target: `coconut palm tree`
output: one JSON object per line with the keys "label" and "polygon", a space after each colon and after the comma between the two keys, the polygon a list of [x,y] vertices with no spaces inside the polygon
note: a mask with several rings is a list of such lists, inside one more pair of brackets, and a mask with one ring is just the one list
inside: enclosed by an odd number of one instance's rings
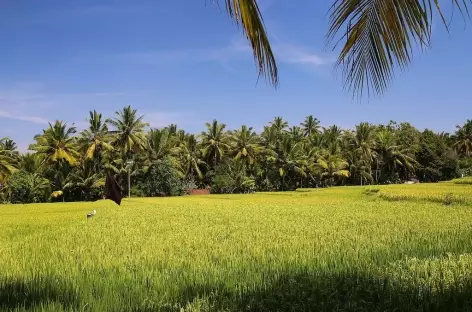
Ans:
{"label": "coconut palm tree", "polygon": [[291,128],[290,126],[288,133],[291,138],[296,142],[300,142],[304,140],[305,138],[302,128],[301,128],[297,126],[292,126]]}
{"label": "coconut palm tree", "polygon": [[349,172],[348,168],[349,164],[342,158],[338,155],[329,154],[319,158],[315,164],[315,168],[319,170],[321,178],[326,181],[327,185],[331,186],[334,185],[335,178],[345,178],[349,177]]}
{"label": "coconut palm tree", "polygon": [[232,131],[230,139],[231,141],[231,156],[236,160],[242,160],[246,167],[250,166],[254,164],[258,156],[262,150],[262,146],[261,144],[260,137],[254,132],[252,127],[248,127],[244,124],[240,129]]}
{"label": "coconut palm tree", "polygon": [[80,192],[80,200],[90,200],[98,198],[100,188],[105,187],[105,177],[100,173],[96,171],[93,165],[85,159],[82,159],[78,165],[73,172],[67,176],[65,183],[62,190],[68,190],[74,192]]}
{"label": "coconut palm tree", "polygon": [[13,152],[16,152],[17,150],[17,146],[15,142],[12,139],[8,138],[4,138],[0,139],[0,148]]}
{"label": "coconut palm tree", "polygon": [[1,148],[0,149],[0,184],[3,184],[10,175],[16,171],[18,166],[17,163],[17,157],[12,151]]}
{"label": "coconut palm tree", "polygon": [[43,160],[41,158],[37,153],[25,153],[20,156],[19,163],[19,168],[24,171],[30,173],[40,173],[41,169],[41,164]]}
{"label": "coconut palm tree", "polygon": [[159,161],[161,161],[164,159],[169,159],[173,166],[175,168],[181,171],[180,164],[176,158],[174,157],[175,153],[173,150],[174,146],[173,138],[167,127],[163,129],[151,129],[147,136],[147,141],[146,158],[144,162],[143,170],[146,172],[155,164]]}
{"label": "coconut palm tree", "polygon": [[472,156],[472,120],[467,120],[463,126],[456,126],[457,130],[455,134],[455,141],[454,145],[453,145],[457,152],[465,156],[465,157],[469,157]]}
{"label": "coconut palm tree", "polygon": [[212,123],[206,123],[206,131],[202,131],[201,135],[202,139],[203,157],[206,157],[207,163],[211,163],[215,166],[219,163],[225,154],[229,149],[229,145],[228,138],[225,132],[226,124],[220,123],[215,119]]}
{"label": "coconut palm tree", "polygon": [[170,136],[173,136],[177,134],[178,130],[178,126],[175,124],[171,124],[168,126],[164,128],[168,131],[168,132]]}
{"label": "coconut palm tree", "polygon": [[172,148],[170,134],[168,129],[164,128],[165,129],[151,129],[147,136],[147,151],[149,155],[149,160],[157,160],[162,159],[171,155],[171,150]]}
{"label": "coconut palm tree", "polygon": [[305,136],[309,137],[315,134],[319,134],[320,132],[320,121],[312,115],[310,115],[305,118],[305,121],[300,124],[302,127]]}
{"label": "coconut palm tree", "polygon": [[185,143],[188,136],[186,132],[182,129],[181,129],[177,131],[177,132],[173,137],[173,141],[172,143],[174,147],[176,147],[180,146],[180,145]]}
{"label": "coconut palm tree", "polygon": [[283,117],[279,116],[277,118],[276,116],[270,124],[277,130],[278,134],[285,132],[285,131],[288,126],[288,122],[283,119]]}
{"label": "coconut palm tree", "polygon": [[108,128],[106,124],[102,118],[102,114],[99,113],[94,110],[89,112],[89,116],[90,116],[87,120],[89,124],[89,127],[81,133],[81,137],[80,140],[83,145],[85,149],[85,155],[87,159],[92,159],[100,157],[101,153],[113,150],[108,132]]}
{"label": "coconut palm tree", "polygon": [[324,148],[329,149],[330,153],[335,154],[340,152],[340,146],[342,138],[343,132],[341,128],[336,125],[333,125],[328,128],[324,128],[321,141],[322,141],[323,145]]}
{"label": "coconut palm tree", "polygon": [[278,137],[278,133],[277,129],[273,126],[264,126],[264,128],[261,134],[261,137],[263,145],[267,148],[272,147],[273,149],[277,145]]}
{"label": "coconut palm tree", "polygon": [[358,125],[357,125],[355,130],[352,144],[353,144],[355,149],[357,149],[360,155],[367,160],[371,160],[374,158],[375,136],[375,128],[368,123],[364,122]]}
{"label": "coconut palm tree", "polygon": [[201,180],[203,176],[201,168],[206,168],[207,164],[201,159],[202,153],[195,135],[187,135],[185,140],[178,146],[173,149],[173,153],[178,155],[180,162],[180,167],[184,173],[186,177],[196,177]]}
{"label": "coconut palm tree", "polygon": [[397,145],[394,134],[389,131],[386,130],[378,132],[377,136],[376,151],[378,164],[380,171],[380,176],[383,180],[388,179],[392,180],[395,179],[395,175],[400,173],[402,170],[406,175],[409,173],[413,173],[417,162],[410,154],[408,148]]}
{"label": "coconut palm tree", "polygon": [[115,129],[108,132],[114,135],[114,139],[111,144],[122,151],[121,152],[128,156],[133,152],[142,151],[145,147],[145,136],[144,131],[148,124],[143,121],[144,116],[137,116],[137,110],[130,107],[132,106],[126,106],[120,111],[115,112],[116,117],[113,119],[108,119],[105,121]]}
{"label": "coconut palm tree", "polygon": [[303,145],[301,142],[297,143],[288,135],[284,135],[281,140],[279,148],[276,151],[276,157],[275,162],[276,168],[282,181],[282,188],[285,189],[288,184],[293,186],[297,183],[291,183],[289,182],[299,181],[300,178],[307,178],[308,162],[308,157],[303,152]]}
{"label": "coconut palm tree", "polygon": [[77,150],[76,138],[73,136],[76,132],[76,128],[73,126],[68,128],[67,124],[61,121],[57,121],[53,124],[49,123],[49,128],[45,129],[42,134],[35,137],[36,143],[30,145],[29,149],[37,152],[38,157],[42,157],[44,163],[51,163],[49,164],[65,162],[72,166],[76,164],[80,154]]}

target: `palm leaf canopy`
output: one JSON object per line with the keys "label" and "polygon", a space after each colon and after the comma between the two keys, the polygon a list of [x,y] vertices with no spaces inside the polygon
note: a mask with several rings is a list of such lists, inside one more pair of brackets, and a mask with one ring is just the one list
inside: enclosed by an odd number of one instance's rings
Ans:
{"label": "palm leaf canopy", "polygon": [[[328,43],[333,41],[338,35],[344,43],[336,65],[341,65],[346,87],[362,96],[363,90],[374,91],[378,94],[382,94],[394,76],[394,69],[398,67],[403,70],[410,63],[414,46],[428,47],[430,43],[433,14],[437,10],[447,28],[447,24],[438,0],[335,0],[330,10],[330,26],[327,36]],[[472,1],[468,0],[451,0],[452,5],[459,9],[462,14],[468,14],[468,7]]]}
{"label": "palm leaf canopy", "polygon": [[[333,0],[334,2],[330,9],[330,25],[326,36],[328,44],[335,42],[334,47],[343,42],[336,66],[341,66],[346,88],[361,97],[365,90],[369,94],[373,91],[377,94],[382,94],[392,80],[395,68],[405,69],[411,61],[414,47],[424,48],[429,47],[434,13],[438,14],[448,30],[448,24],[438,0]],[[260,73],[274,85],[278,85],[278,75],[277,66],[265,28],[262,16],[256,0],[225,0],[228,15],[242,28],[245,35],[251,45],[256,63]],[[472,0],[450,0],[452,7],[457,9],[464,16],[469,14],[469,10]]]}

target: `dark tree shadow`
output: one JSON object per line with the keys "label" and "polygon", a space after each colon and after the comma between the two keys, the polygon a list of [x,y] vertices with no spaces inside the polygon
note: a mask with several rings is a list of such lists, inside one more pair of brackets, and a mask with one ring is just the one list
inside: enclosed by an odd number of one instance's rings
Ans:
{"label": "dark tree shadow", "polygon": [[69,286],[60,280],[48,278],[40,278],[28,281],[13,279],[4,280],[0,279],[0,310],[11,310],[17,308],[22,308],[27,310],[41,307],[53,303],[61,306],[67,309],[77,310],[79,305],[79,295]]}
{"label": "dark tree shadow", "polygon": [[460,280],[460,286],[441,289],[434,291],[425,287],[413,286],[408,286],[397,281],[357,273],[349,274],[344,273],[334,274],[323,274],[314,277],[306,274],[283,274],[273,283],[262,288],[237,294],[228,290],[223,286],[202,285],[183,289],[180,298],[184,304],[203,297],[209,300],[209,311],[297,311],[472,311],[472,280]]}

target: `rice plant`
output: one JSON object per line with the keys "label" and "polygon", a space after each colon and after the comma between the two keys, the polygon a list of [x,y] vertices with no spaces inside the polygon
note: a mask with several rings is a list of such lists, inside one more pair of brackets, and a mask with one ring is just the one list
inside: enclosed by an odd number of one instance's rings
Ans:
{"label": "rice plant", "polygon": [[[121,207],[110,202],[15,205],[0,205],[0,310],[5,311],[390,311],[458,311],[471,310],[470,295],[472,288],[472,216],[468,201],[472,186],[451,184],[440,184],[379,187],[371,196],[366,196],[362,187],[344,187],[298,192],[239,195],[210,195],[173,198],[126,199]],[[466,201],[447,207],[443,203],[445,194],[464,197]],[[402,196],[407,200],[389,201],[382,199],[381,195]],[[86,214],[94,209],[97,214],[87,219]]]}

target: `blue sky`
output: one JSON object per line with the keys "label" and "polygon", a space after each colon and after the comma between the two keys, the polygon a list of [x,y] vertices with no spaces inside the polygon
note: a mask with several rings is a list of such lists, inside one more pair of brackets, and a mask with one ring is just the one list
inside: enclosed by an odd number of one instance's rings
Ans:
{"label": "blue sky", "polygon": [[427,127],[439,131],[453,131],[455,126],[472,117],[470,101],[472,94],[471,24],[465,25],[457,13],[450,35],[439,24],[433,28],[433,49],[418,55],[407,72],[397,73],[395,82],[382,98],[363,99],[360,103],[343,90],[341,77],[332,70],[337,53],[325,48],[324,38],[328,25],[327,11],[332,0],[259,0],[279,65],[280,85],[277,91],[261,80],[257,83],[257,74],[249,48],[242,35],[227,17],[223,5],[219,8],[210,0],[137,1],[125,0],[82,0],[78,1],[48,0],[23,1],[5,0],[0,5],[0,113],[0,137],[8,136],[16,140],[23,151],[31,141],[33,135],[41,132],[48,122],[58,119],[84,127],[88,111],[95,109],[108,116],[128,104],[138,109],[154,127],[161,127],[174,122],[190,132],[200,132],[205,122],[215,118],[233,128],[246,124],[260,129],[275,116],[283,116],[292,124],[301,122],[306,115],[314,114],[325,125],[335,124],[348,128],[362,121],[377,123],[393,120],[411,122],[420,129]]}

